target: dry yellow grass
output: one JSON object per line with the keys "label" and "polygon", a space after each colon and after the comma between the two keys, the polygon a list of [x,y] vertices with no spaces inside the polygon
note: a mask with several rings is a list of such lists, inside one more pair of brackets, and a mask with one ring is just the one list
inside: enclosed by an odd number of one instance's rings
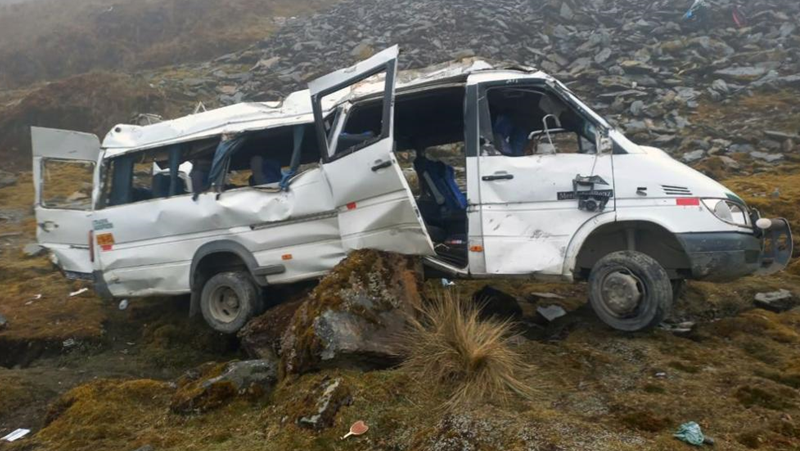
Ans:
{"label": "dry yellow grass", "polygon": [[451,409],[485,401],[500,400],[504,401],[511,392],[526,395],[529,391],[520,378],[527,369],[521,356],[512,348],[510,341],[513,336],[511,323],[481,318],[479,308],[471,302],[464,301],[458,296],[445,291],[432,302],[428,302],[418,309],[418,317],[411,319],[405,342],[406,358],[403,367],[417,382],[426,387],[452,393],[445,406]]}

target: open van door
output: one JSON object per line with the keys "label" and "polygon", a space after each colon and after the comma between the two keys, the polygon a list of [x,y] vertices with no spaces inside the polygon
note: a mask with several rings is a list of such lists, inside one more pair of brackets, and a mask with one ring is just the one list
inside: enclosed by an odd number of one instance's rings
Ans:
{"label": "open van door", "polygon": [[[351,67],[334,72],[309,83],[319,144],[323,157],[323,170],[330,185],[338,214],[338,221],[344,249],[349,250],[368,248],[408,254],[435,255],[434,249],[411,191],[394,153],[394,98],[398,50],[395,46]],[[364,102],[352,103],[349,94],[358,87],[370,91],[368,83],[380,83],[380,74],[384,74],[382,95],[370,96]],[[323,114],[323,103],[326,97],[342,100],[334,106],[339,109],[332,123],[326,123]],[[363,104],[365,112],[358,121],[348,121]],[[374,76],[373,80],[364,81]]]}
{"label": "open van door", "polygon": [[55,257],[56,263],[68,277],[91,280],[93,269],[90,243],[93,238],[91,220],[93,191],[96,184],[96,167],[100,153],[100,142],[97,136],[78,132],[32,127],[33,180],[35,192],[35,211],[37,226],[37,239],[40,245],[50,250]]}

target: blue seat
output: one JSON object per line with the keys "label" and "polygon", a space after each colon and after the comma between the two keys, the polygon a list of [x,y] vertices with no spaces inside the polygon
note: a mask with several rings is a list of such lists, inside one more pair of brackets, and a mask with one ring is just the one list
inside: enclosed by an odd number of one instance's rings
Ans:
{"label": "blue seat", "polygon": [[443,163],[443,162],[430,160],[423,156],[418,156],[414,161],[414,167],[417,173],[420,178],[423,194],[433,198],[440,209],[442,217],[452,216],[454,214],[459,215],[467,210],[467,198],[457,185],[454,169],[450,166]]}

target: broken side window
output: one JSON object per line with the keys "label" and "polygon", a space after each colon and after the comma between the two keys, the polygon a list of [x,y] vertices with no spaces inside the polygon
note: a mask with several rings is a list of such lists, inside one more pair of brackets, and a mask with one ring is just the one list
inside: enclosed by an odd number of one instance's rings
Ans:
{"label": "broken side window", "polygon": [[213,180],[225,173],[221,182],[226,190],[248,187],[262,186],[276,188],[285,188],[294,175],[319,165],[319,151],[315,140],[304,138],[313,136],[313,123],[308,123],[242,133],[238,135],[229,137],[216,149],[211,174]]}
{"label": "broken side window", "polygon": [[131,153],[108,159],[104,162],[101,193],[99,208],[110,207],[189,194],[196,190],[208,189],[208,172],[216,145],[217,139],[208,139],[195,142],[185,143]]}
{"label": "broken side window", "polygon": [[44,208],[79,210],[92,210],[92,201],[93,177],[95,166],[93,162],[50,159],[43,159],[43,168],[41,203]]}
{"label": "broken side window", "polygon": [[566,154],[572,153],[596,154],[594,125],[573,108],[545,89],[532,87],[490,87],[481,106],[481,137],[488,144],[483,149],[485,154],[517,157],[529,155]]}

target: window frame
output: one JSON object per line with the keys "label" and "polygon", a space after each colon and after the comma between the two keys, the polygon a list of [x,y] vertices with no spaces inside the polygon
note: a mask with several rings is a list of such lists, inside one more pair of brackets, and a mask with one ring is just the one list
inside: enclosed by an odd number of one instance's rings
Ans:
{"label": "window frame", "polygon": [[[39,198],[37,204],[38,207],[48,210],[62,210],[71,211],[90,212],[95,210],[95,203],[94,196],[97,167],[97,161],[50,157],[42,157],[40,160],[40,172],[41,174],[39,186]],[[87,164],[91,165],[92,183],[92,191],[89,197],[89,208],[73,208],[49,206],[45,201],[46,189],[46,177],[47,171],[45,165],[49,161],[72,164]]]}
{"label": "window frame", "polygon": [[[476,125],[477,143],[475,156],[499,156],[511,158],[519,158],[532,155],[509,156],[504,154],[496,147],[491,116],[491,110],[488,95],[489,91],[502,88],[532,90],[536,88],[544,93],[554,96],[561,101],[578,116],[595,127],[596,137],[603,133],[607,133],[611,130],[607,125],[600,122],[594,117],[586,112],[584,108],[567,96],[558,88],[556,84],[547,80],[529,80],[509,79],[507,80],[491,81],[477,84],[476,103],[477,112]],[[586,155],[597,156],[597,143],[595,143],[595,153],[579,153],[579,155]],[[583,138],[578,132],[574,131],[578,137]],[[614,149],[619,147],[614,143]],[[491,148],[491,152],[486,151]]]}

